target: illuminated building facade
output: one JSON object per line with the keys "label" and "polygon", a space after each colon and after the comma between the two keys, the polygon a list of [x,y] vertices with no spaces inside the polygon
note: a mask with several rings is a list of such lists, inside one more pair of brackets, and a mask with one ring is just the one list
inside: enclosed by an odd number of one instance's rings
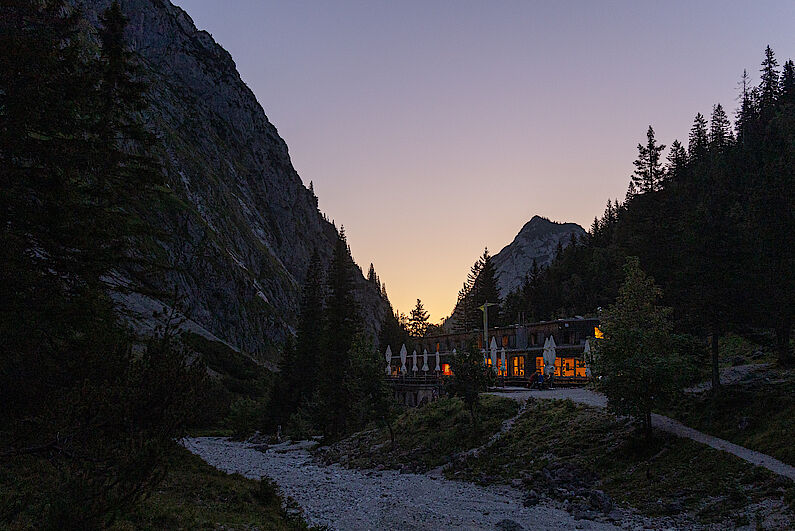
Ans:
{"label": "illuminated building facade", "polygon": [[[592,340],[601,334],[598,328],[599,320],[591,318],[571,318],[502,327],[488,328],[488,342],[495,338],[497,346],[497,375],[503,378],[506,383],[522,384],[527,382],[534,373],[543,371],[543,349],[548,338],[553,337],[556,344],[555,377],[560,382],[584,383],[587,379],[583,353],[586,340]],[[427,349],[430,371],[414,371],[411,359],[407,360],[407,372],[402,376],[411,377],[436,376],[436,354],[438,350],[441,375],[449,375],[453,350],[462,350],[474,342],[477,348],[483,349],[483,333],[480,329],[467,332],[438,335],[420,338],[415,345],[418,355]],[[399,356],[392,356],[391,376],[401,377],[401,361]],[[484,361],[490,367],[492,362],[488,344]],[[502,367],[502,348],[505,352],[506,369]]]}

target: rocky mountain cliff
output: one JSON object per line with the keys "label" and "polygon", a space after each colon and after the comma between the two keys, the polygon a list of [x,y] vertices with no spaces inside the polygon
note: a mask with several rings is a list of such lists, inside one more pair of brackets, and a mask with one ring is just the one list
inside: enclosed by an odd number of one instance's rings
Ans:
{"label": "rocky mountain cliff", "polygon": [[498,283],[501,297],[505,297],[508,293],[522,284],[526,275],[530,272],[534,258],[539,267],[546,266],[553,260],[559,243],[564,247],[570,243],[572,233],[578,237],[585,235],[585,230],[576,223],[558,223],[539,216],[535,216],[524,225],[512,242],[494,256],[493,260],[498,277]]}
{"label": "rocky mountain cliff", "polygon": [[[145,116],[147,125],[158,136],[158,149],[172,194],[171,206],[150,213],[156,224],[170,236],[156,243],[152,252],[174,266],[164,285],[176,285],[189,329],[268,360],[296,321],[300,289],[313,249],[328,263],[337,232],[318,210],[316,196],[306,188],[291,164],[288,148],[237,71],[232,57],[207,32],[198,30],[187,13],[165,0],[126,0],[120,3],[129,20],[127,40],[141,58],[150,84],[150,108]],[[153,325],[152,314],[173,301],[136,292],[124,298],[125,305],[134,312],[134,320],[142,330]],[[381,299],[357,269],[356,274],[357,297],[370,330],[376,332],[384,306]],[[74,0],[93,24],[111,0]]]}

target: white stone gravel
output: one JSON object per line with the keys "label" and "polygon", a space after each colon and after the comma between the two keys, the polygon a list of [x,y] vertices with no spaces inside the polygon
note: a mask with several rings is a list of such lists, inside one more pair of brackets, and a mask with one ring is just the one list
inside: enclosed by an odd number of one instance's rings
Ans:
{"label": "white stone gravel", "polygon": [[240,473],[248,478],[257,479],[267,476],[276,482],[282,490],[302,507],[306,520],[312,525],[325,525],[331,529],[348,530],[397,529],[406,531],[455,529],[478,530],[498,529],[497,524],[507,518],[527,529],[617,529],[609,523],[575,519],[567,512],[545,504],[529,507],[523,507],[521,491],[505,486],[485,487],[418,474],[401,474],[396,471],[353,470],[334,465],[326,465],[312,459],[304,444],[272,446],[263,452],[254,445],[221,438],[206,437],[183,439],[184,446],[220,470]]}

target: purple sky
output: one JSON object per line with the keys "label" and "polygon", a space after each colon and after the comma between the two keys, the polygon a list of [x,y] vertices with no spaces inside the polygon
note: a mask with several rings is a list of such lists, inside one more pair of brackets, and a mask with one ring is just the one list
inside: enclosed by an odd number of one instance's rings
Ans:
{"label": "purple sky", "polygon": [[449,313],[468,269],[486,245],[493,254],[511,241],[522,225],[535,214],[588,226],[609,198],[624,197],[638,143],[651,123],[659,140],[668,145],[675,138],[685,140],[696,111],[707,115],[718,101],[731,112],[736,108],[737,83],[745,67],[756,84],[764,46],[770,43],[780,62],[795,55],[795,1],[584,2],[350,1],[175,0],[232,55],[242,75],[289,146],[293,164],[307,185],[312,179],[323,211],[339,225],[344,224],[355,259],[365,269],[373,262],[396,308],[407,313],[420,297],[434,322]]}

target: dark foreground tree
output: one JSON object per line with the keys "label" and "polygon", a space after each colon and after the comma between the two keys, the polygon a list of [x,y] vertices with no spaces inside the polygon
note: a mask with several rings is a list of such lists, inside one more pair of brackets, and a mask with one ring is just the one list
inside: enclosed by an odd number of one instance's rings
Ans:
{"label": "dark foreground tree", "polygon": [[396,403],[392,396],[391,386],[382,378],[383,362],[381,357],[365,334],[359,333],[355,337],[348,356],[349,361],[342,387],[349,398],[350,407],[346,414],[346,433],[366,427],[367,423],[374,420],[387,427],[390,433],[391,444],[394,445],[394,433],[392,427],[392,423],[397,414]]}
{"label": "dark foreground tree", "polygon": [[458,352],[451,362],[453,376],[446,385],[447,392],[454,396],[460,397],[464,402],[470,414],[471,421],[474,429],[478,430],[478,421],[476,413],[480,393],[486,390],[490,379],[491,371],[483,364],[483,356],[473,343]]}
{"label": "dark foreground tree", "polygon": [[324,343],[324,332],[325,316],[324,312],[326,287],[324,281],[323,265],[316,251],[311,257],[302,291],[297,332],[295,338],[288,338],[283,349],[280,367],[276,382],[271,391],[266,409],[265,428],[270,429],[286,428],[289,420],[302,407],[306,408],[312,398],[318,378],[321,373],[321,355]]}
{"label": "dark foreground tree", "polygon": [[602,377],[599,388],[607,395],[609,408],[621,415],[630,415],[640,420],[646,434],[651,436],[651,412],[679,391],[681,360],[673,351],[673,343],[671,337],[670,309],[657,305],[662,292],[641,269],[637,258],[629,257],[625,266],[626,279],[620,289],[617,301],[604,312],[600,325],[605,337],[597,341],[595,372]]}
{"label": "dark foreground tree", "polygon": [[333,256],[326,275],[327,291],[324,338],[319,365],[323,369],[322,377],[318,378],[313,408],[316,424],[324,434],[333,437],[344,433],[352,403],[352,397],[346,393],[343,383],[346,378],[346,372],[350,364],[350,353],[355,338],[361,327],[361,323],[358,308],[353,296],[353,274],[355,266],[352,259],[343,227],[335,245]]}
{"label": "dark foreground tree", "polygon": [[3,3],[0,12],[0,264],[0,336],[4,341],[0,360],[0,464],[3,495],[0,518],[12,527],[75,528],[108,527],[117,515],[148,493],[163,476],[168,455],[187,420],[203,371],[188,364],[189,355],[181,348],[172,312],[152,340],[134,339],[120,320],[110,296],[109,278],[130,261],[135,242],[148,232],[136,214],[141,198],[148,197],[160,178],[139,119],[144,88],[122,39],[126,22],[116,2],[102,15],[98,49],[75,10],[62,1],[16,1]]}

